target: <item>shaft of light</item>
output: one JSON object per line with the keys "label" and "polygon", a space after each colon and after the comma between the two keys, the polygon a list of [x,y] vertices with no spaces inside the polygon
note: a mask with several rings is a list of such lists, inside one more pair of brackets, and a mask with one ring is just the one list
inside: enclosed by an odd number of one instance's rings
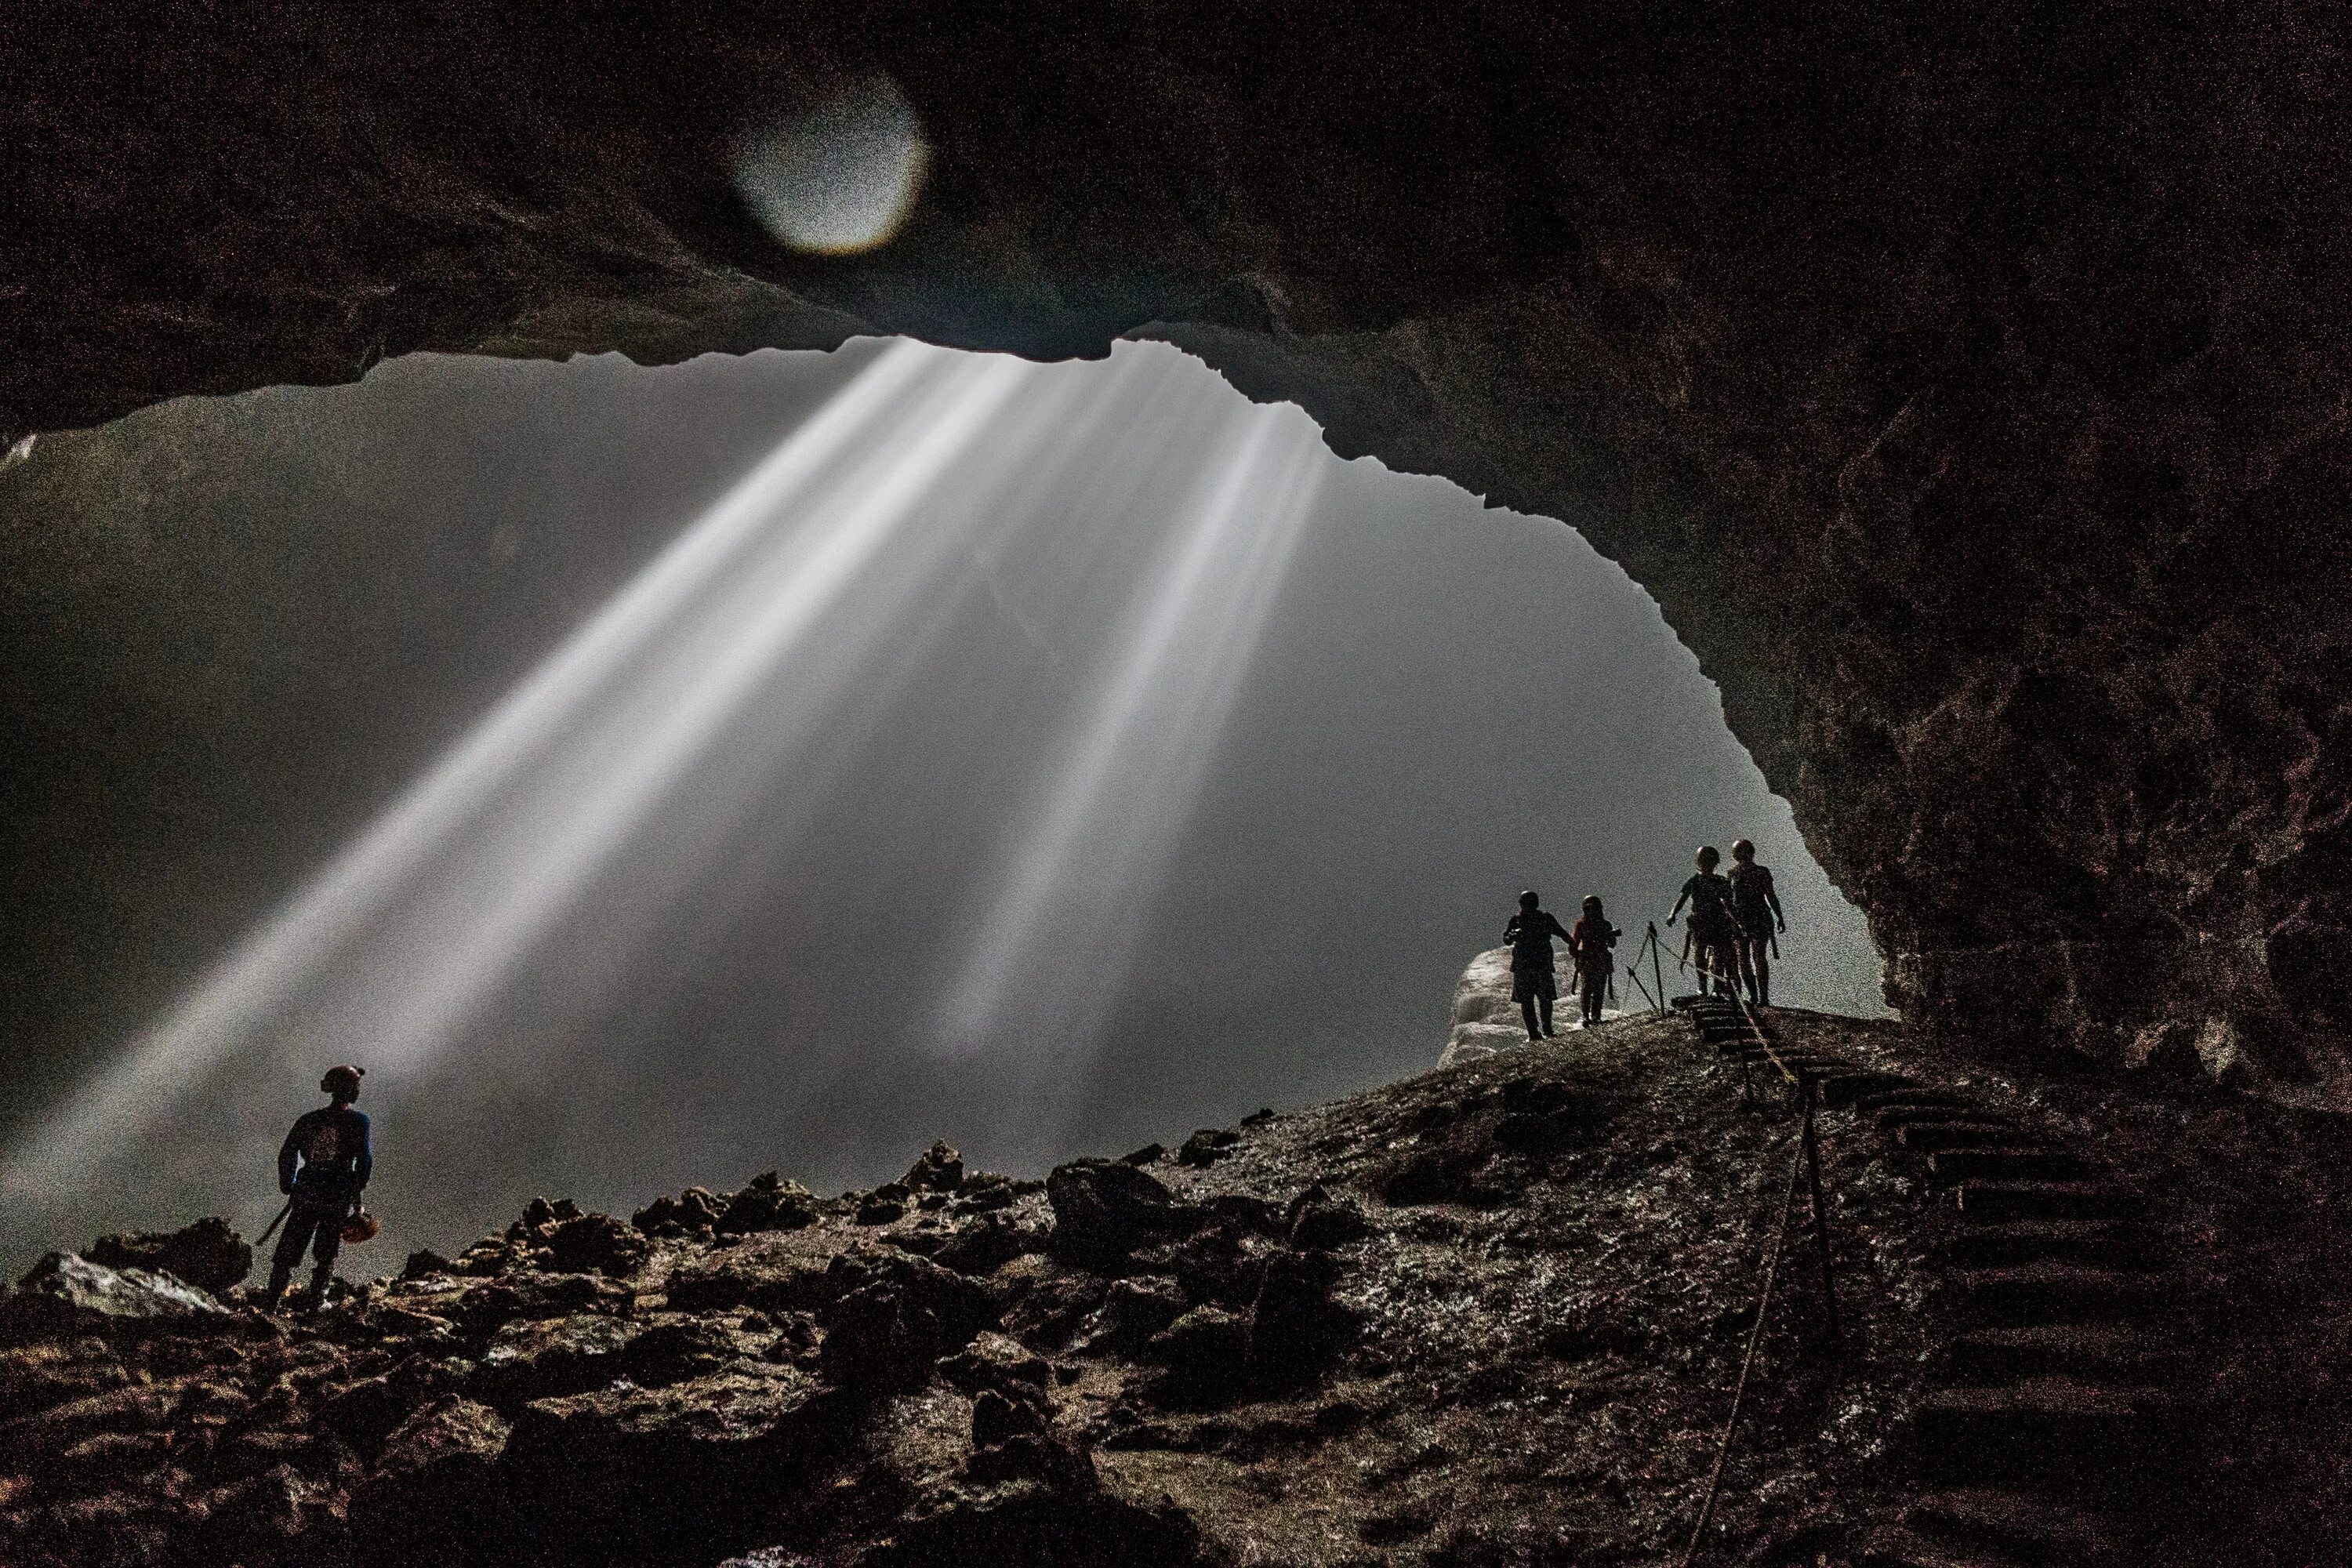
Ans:
{"label": "shaft of light", "polygon": [[[977,431],[978,419],[955,420],[945,437],[924,426],[942,412],[939,389],[959,382],[993,408],[1021,372],[1014,363],[982,361],[908,342],[893,345],[845,386],[494,710],[354,845],[197,986],[190,996],[26,1141],[0,1174],[0,1189],[47,1184],[115,1147],[228,1054],[258,1036],[404,901],[423,896],[438,922],[439,947],[464,951],[481,932],[464,918],[462,889],[445,881],[450,849],[570,737],[637,665],[678,639],[682,622],[715,591],[742,583],[746,560],[808,541],[809,528],[777,531],[776,521],[848,461],[865,480],[915,442],[931,474]],[[829,521],[850,525],[815,541],[818,569],[836,587],[885,521],[884,510],[833,488]],[[417,975],[408,965],[353,965],[363,998],[331,1010],[345,1027],[363,1027],[416,1004]],[[582,838],[556,827],[549,847],[559,876]],[[413,1052],[433,1027],[420,1017],[398,1026],[399,1045]],[[456,994],[476,994],[490,963],[477,960]],[[560,823],[570,802],[548,799],[543,779],[536,793]],[[806,590],[791,603],[804,620],[815,606]],[[902,483],[889,492],[902,512],[914,487]],[[772,645],[785,623],[781,614],[769,621]]]}
{"label": "shaft of light", "polygon": [[[1022,1073],[1042,1089],[1031,1100],[1041,1115],[1057,1109],[1041,1100],[1067,1100],[1070,1054],[1093,1043],[1129,966],[1169,858],[1211,759],[1312,505],[1323,456],[1313,431],[1292,428],[1283,410],[1250,410],[1236,438],[1209,465],[1193,504],[1142,595],[1061,756],[964,965],[940,1037],[942,1050],[963,1055],[1016,1035],[1032,1047]],[[1058,1075],[1065,1088],[1048,1095],[1041,1086]]]}
{"label": "shaft of light", "polygon": [[[680,902],[772,900],[794,877],[798,840],[835,789],[856,784],[850,759],[914,683],[955,657],[944,638],[959,610],[990,603],[1045,658],[1044,677],[980,696],[1061,731],[988,893],[939,1048],[988,1060],[1031,1128],[1055,1123],[1081,1089],[1074,1068],[1116,994],[1310,509],[1321,440],[1296,410],[1242,410],[1165,349],[1123,349],[1107,375],[900,344],[877,357],[511,693],[319,878],[0,1167],[0,1192],[51,1199],[111,1161],[169,1161],[223,1184],[231,1166],[203,1143],[173,1139],[139,1154],[143,1130],[168,1116],[261,1139],[299,1069],[349,1056],[387,1071],[373,1084],[425,1094],[434,1081],[494,1098],[500,1077],[568,1057],[648,957],[673,946]],[[777,1041],[781,1053],[821,1060],[822,1042]],[[1107,645],[1094,630],[1122,588]]]}

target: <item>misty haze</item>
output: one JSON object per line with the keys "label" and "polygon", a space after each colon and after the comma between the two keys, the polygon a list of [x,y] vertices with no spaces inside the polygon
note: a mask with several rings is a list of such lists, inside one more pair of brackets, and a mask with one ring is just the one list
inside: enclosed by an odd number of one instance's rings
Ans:
{"label": "misty haze", "polygon": [[1877,1014],[1877,955],[1723,721],[1716,691],[1638,587],[1559,521],[1494,510],[1449,483],[1336,458],[1297,408],[1255,406],[1172,347],[1123,342],[1107,362],[1050,365],[863,340],[832,354],[763,353],[649,371],[608,356],[556,365],[415,357],[381,365],[359,386],[165,404],[99,431],[48,438],[0,475],[8,731],[5,1262],[108,1230],[226,1213],[254,1233],[275,1207],[270,1157],[327,1065],[364,1065],[384,1237],[343,1262],[350,1274],[394,1269],[410,1247],[454,1247],[541,1192],[625,1214],[659,1193],[779,1169],[824,1191],[886,1179],[942,1136],[978,1165],[1025,1173],[1383,1082],[1434,1064],[1455,978],[1533,886],[1566,918],[1596,892],[1633,947],[1672,900],[1696,845],[1752,837],[1790,911],[1776,1002]]}

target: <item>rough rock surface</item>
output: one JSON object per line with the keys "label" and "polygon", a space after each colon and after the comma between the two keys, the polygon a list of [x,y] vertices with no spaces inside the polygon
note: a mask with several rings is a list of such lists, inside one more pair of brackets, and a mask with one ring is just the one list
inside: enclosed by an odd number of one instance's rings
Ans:
{"label": "rough rock surface", "polygon": [[[2161,1058],[2293,1100],[2352,1104],[2344,998],[2352,993],[2352,599],[2346,595],[2352,202],[2343,198],[2352,110],[2339,81],[2352,15],[2284,0],[2230,8],[1852,5],[1800,16],[1629,5],[1294,7],[1069,4],[1031,11],[872,5],[373,6],[363,27],[283,6],[242,13],[171,0],[130,17],[35,2],[0,37],[0,141],[11,148],[11,222],[0,227],[0,444],[185,394],[354,378],[379,357],[427,348],[543,355],[613,347],[648,361],[883,331],[1047,356],[1097,353],[1120,333],[1165,335],[1208,358],[1253,395],[1301,401],[1335,445],[1574,522],[1655,595],[1832,877],[1869,912],[1898,1005],[1969,1045],[2021,1034],[2121,1061]],[[743,140],[876,73],[891,78],[925,128],[931,174],[907,230],[866,257],[794,255],[754,222],[729,180]]]}
{"label": "rough rock surface", "polygon": [[[722,1231],[742,1194],[700,1192],[647,1205],[647,1232],[544,1201],[453,1263],[352,1289],[313,1316],[275,1319],[160,1277],[53,1257],[0,1307],[0,1560],[14,1564],[1476,1564],[1664,1562],[1687,1539],[1709,1469],[1791,1167],[1795,1120],[1763,1072],[1745,1104],[1737,1047],[1677,1017],[1640,1017],[1475,1058],[1326,1107],[1247,1119],[1211,1161],[1073,1162],[1040,1184],[971,1171],[935,1147],[908,1216],[875,1224],[864,1194],[820,1200],[790,1229]],[[2243,1100],[2120,1092],[2110,1080],[1978,1075],[1912,1082],[1879,1110],[1827,1112],[1822,1132],[1844,1349],[1827,1341],[1816,1259],[1793,1228],[1711,1535],[1722,1560],[1850,1568],[1890,1562],[1900,1539],[2084,1539],[2114,1559],[2175,1568],[2227,1559],[2267,1566],[2313,1561],[2352,1515],[2334,1459],[2352,1428],[2352,1284],[2324,1243],[2351,1163],[2326,1119]],[[2100,1161],[2164,1200],[2178,1223],[2164,1304],[2194,1359],[2148,1363],[2114,1421],[2199,1401],[2177,1479],[2119,1510],[2098,1475],[2071,1471],[2105,1430],[2068,1436],[2056,1500],[1923,1485],[1923,1468],[2045,1415],[1987,1378],[2118,1339],[2021,1339],[2013,1324],[2084,1279],[2102,1310],[2132,1307],[2112,1269],[1982,1268],[2033,1237],[1953,1209],[1947,1180],[1963,1159],[1976,1171]],[[1849,1092],[1939,1060],[1892,1026],[1780,1013],[1776,1031],[1791,1061],[1846,1060]],[[2071,1221],[2055,1230],[2075,1250],[2141,1244]],[[562,1236],[602,1237],[578,1271],[551,1270]],[[2160,1456],[2135,1437],[2133,1477],[2153,1477]],[[924,1225],[953,1238],[923,1254]]]}
{"label": "rough rock surface", "polygon": [[171,1275],[200,1289],[217,1294],[243,1282],[251,1269],[255,1251],[224,1219],[207,1217],[173,1233],[124,1233],[100,1237],[83,1255],[93,1263],[117,1269],[135,1268]]}

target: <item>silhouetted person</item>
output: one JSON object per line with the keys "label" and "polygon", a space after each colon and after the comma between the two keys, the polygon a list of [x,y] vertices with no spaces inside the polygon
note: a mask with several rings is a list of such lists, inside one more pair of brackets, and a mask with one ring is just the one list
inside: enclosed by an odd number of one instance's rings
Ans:
{"label": "silhouetted person", "polygon": [[1776,931],[1786,931],[1785,921],[1769,869],[1756,862],[1753,843],[1743,838],[1735,841],[1730,848],[1734,864],[1727,876],[1731,887],[1732,911],[1738,929],[1739,970],[1752,1005],[1759,1007],[1769,1005],[1769,953]]}
{"label": "silhouetted person", "polygon": [[279,1187],[290,1199],[283,1230],[274,1252],[266,1298],[270,1306],[276,1304],[308,1244],[315,1258],[309,1298],[312,1305],[323,1300],[341,1243],[341,1227],[356,1208],[373,1170],[369,1120],[352,1108],[364,1069],[341,1065],[324,1074],[320,1088],[331,1098],[330,1106],[305,1113],[293,1125],[278,1155]]}
{"label": "silhouetted person", "polygon": [[1696,852],[1696,873],[1686,879],[1666,921],[1670,928],[1687,901],[1691,910],[1688,930],[1696,946],[1703,992],[1708,989],[1707,979],[1712,976],[1715,994],[1737,996],[1738,929],[1731,910],[1731,883],[1714,869],[1720,862],[1719,853],[1710,845]]}
{"label": "silhouetted person", "polygon": [[1513,999],[1520,1005],[1530,1041],[1550,1037],[1556,988],[1552,939],[1570,940],[1570,933],[1548,911],[1540,909],[1538,894],[1531,890],[1520,894],[1520,911],[1507,923],[1503,940],[1512,950]]}
{"label": "silhouetted person", "polygon": [[1620,932],[1605,920],[1601,900],[1595,895],[1583,899],[1580,916],[1570,938],[1570,950],[1578,975],[1582,1024],[1589,1026],[1600,1023],[1604,995],[1613,970],[1612,950]]}

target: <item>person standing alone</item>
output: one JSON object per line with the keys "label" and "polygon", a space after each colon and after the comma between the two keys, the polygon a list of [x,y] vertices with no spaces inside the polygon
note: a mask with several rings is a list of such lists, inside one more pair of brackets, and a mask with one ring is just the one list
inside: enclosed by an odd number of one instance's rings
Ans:
{"label": "person standing alone", "polygon": [[1549,911],[1540,909],[1538,894],[1529,889],[1519,896],[1520,911],[1507,923],[1503,940],[1512,950],[1513,999],[1520,1005],[1530,1041],[1550,1037],[1557,985],[1551,941],[1555,938],[1571,942],[1570,934]]}
{"label": "person standing alone", "polygon": [[1739,969],[1752,1006],[1769,1006],[1769,952],[1777,931],[1786,931],[1785,920],[1769,869],[1755,862],[1754,845],[1742,837],[1731,845],[1733,865],[1727,877],[1732,888],[1732,912],[1738,928]]}
{"label": "person standing alone", "polygon": [[1583,899],[1580,916],[1570,939],[1570,950],[1578,976],[1582,1025],[1589,1027],[1601,1023],[1604,995],[1613,971],[1612,950],[1620,932],[1606,921],[1600,898],[1595,894]]}
{"label": "person standing alone", "polygon": [[280,1191],[289,1197],[282,1234],[274,1251],[266,1300],[274,1308],[308,1244],[315,1260],[308,1300],[313,1305],[323,1301],[341,1243],[342,1226],[355,1210],[373,1171],[369,1118],[352,1109],[364,1069],[339,1065],[323,1075],[320,1089],[331,1097],[331,1104],[299,1117],[282,1145],[278,1159]]}

